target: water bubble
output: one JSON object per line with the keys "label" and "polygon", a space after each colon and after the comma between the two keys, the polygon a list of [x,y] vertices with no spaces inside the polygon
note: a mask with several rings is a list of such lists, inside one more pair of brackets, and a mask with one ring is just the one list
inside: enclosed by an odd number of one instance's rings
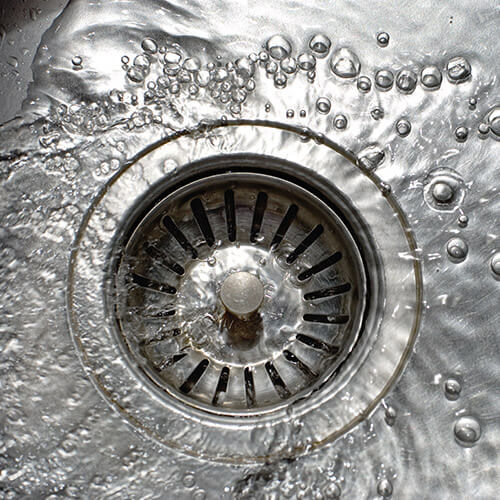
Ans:
{"label": "water bubble", "polygon": [[372,87],[372,83],[370,78],[366,76],[360,76],[358,79],[357,83],[357,87],[359,91],[363,93],[369,93]]}
{"label": "water bubble", "polygon": [[121,62],[125,65],[127,65],[128,64],[130,60],[128,56],[125,55],[121,57]]}
{"label": "water bubble", "polygon": [[496,252],[492,257],[490,261],[490,266],[493,273],[498,277],[500,277],[500,252]]}
{"label": "water bubble", "polygon": [[289,41],[284,37],[280,35],[274,35],[267,41],[266,46],[268,52],[274,59],[281,60],[290,55],[291,51],[291,45]]}
{"label": "water bubble", "polygon": [[462,239],[458,237],[456,237],[449,240],[446,247],[448,255],[451,261],[456,262],[462,262],[467,257],[468,251],[468,246],[466,242]]}
{"label": "water bubble", "polygon": [[403,119],[398,120],[396,123],[396,130],[397,134],[401,137],[406,137],[410,134],[411,130],[411,124],[408,120],[403,118]]}
{"label": "water bubble", "polygon": [[294,116],[294,111],[292,109],[288,109],[290,110],[287,110],[286,115],[287,118],[293,118]]}
{"label": "water bubble", "polygon": [[154,54],[158,51],[158,46],[156,42],[153,39],[149,38],[144,38],[141,44],[142,49],[147,53]]}
{"label": "water bubble", "polygon": [[127,77],[132,81],[136,83],[138,83],[143,82],[146,75],[145,74],[144,69],[143,71],[140,67],[133,66],[128,69],[127,73]]}
{"label": "water bubble", "polygon": [[168,65],[177,65],[181,62],[182,57],[180,53],[176,51],[167,51],[164,56],[164,63]]}
{"label": "water bubble", "polygon": [[469,218],[467,215],[463,214],[458,217],[458,225],[463,228],[468,226]]}
{"label": "water bubble", "polygon": [[385,498],[392,496],[393,492],[393,487],[392,482],[385,478],[380,480],[377,486],[377,493],[381,496]]}
{"label": "water bubble", "polygon": [[281,89],[285,88],[287,84],[287,77],[284,73],[280,72],[276,72],[274,76],[274,84],[276,88]]}
{"label": "water bubble", "polygon": [[397,74],[396,81],[396,85],[397,89],[403,93],[408,94],[412,93],[415,89],[417,84],[417,75],[412,71],[407,69],[403,69]]}
{"label": "water bubble", "polygon": [[428,90],[436,90],[440,88],[442,81],[442,76],[441,72],[437,66],[433,65],[428,65],[422,69],[420,77],[421,82],[424,88]]}
{"label": "water bubble", "polygon": [[134,60],[134,66],[145,71],[145,70],[149,70],[150,66],[151,63],[149,58],[144,54],[139,54],[141,55],[136,56]]}
{"label": "water bubble", "polygon": [[391,406],[387,406],[385,410],[385,412],[384,419],[387,425],[392,427],[394,425],[397,415],[395,408]]}
{"label": "water bubble", "polygon": [[8,63],[11,67],[16,68],[19,66],[19,62],[17,58],[14,56],[10,56],[8,59]]}
{"label": "water bubble", "polygon": [[261,63],[264,63],[268,61],[269,59],[269,53],[266,51],[262,51],[258,53],[258,58]]}
{"label": "water bubble", "polygon": [[297,68],[297,62],[295,58],[291,57],[284,58],[281,62],[280,66],[283,71],[288,74],[292,74],[296,72]]}
{"label": "water bubble", "polygon": [[299,55],[298,60],[298,64],[299,68],[305,71],[309,71],[313,70],[316,66],[316,59],[313,54],[307,53],[303,53]]}
{"label": "water bubble", "polygon": [[457,56],[459,57],[454,57],[448,61],[447,68],[447,75],[450,82],[456,84],[462,83],[470,79],[471,75],[471,66],[469,62],[462,56]]}
{"label": "water bubble", "polygon": [[195,500],[205,500],[206,498],[206,494],[204,490],[198,490],[194,493],[193,498]]}
{"label": "water bubble", "polygon": [[377,121],[381,119],[383,119],[385,114],[383,109],[379,107],[375,107],[370,113],[373,119]]}
{"label": "water bubble", "polygon": [[194,475],[190,473],[187,473],[184,477],[182,481],[184,486],[187,488],[191,488],[196,484],[196,480]]}
{"label": "water bubble", "polygon": [[207,259],[207,261],[208,265],[212,267],[214,267],[216,264],[216,258],[212,256]]}
{"label": "water bubble", "polygon": [[485,139],[490,130],[490,128],[488,124],[483,122],[479,124],[478,129],[479,136],[481,139]]}
{"label": "water bubble", "polygon": [[266,65],[265,70],[266,68],[266,72],[268,75],[272,75],[275,74],[278,70],[278,66],[276,62],[274,61],[269,61]]}
{"label": "water bubble", "polygon": [[468,102],[469,106],[469,109],[474,110],[476,108],[477,102],[477,98],[473,97],[471,97]]}
{"label": "water bubble", "polygon": [[307,79],[309,83],[313,83],[315,79],[316,75],[316,72],[314,71],[309,71],[307,74]]}
{"label": "water bubble", "polygon": [[192,72],[198,71],[201,67],[201,63],[199,59],[195,57],[191,57],[186,59],[185,59],[182,65],[183,69],[187,71]]}
{"label": "water bubble", "polygon": [[82,65],[83,60],[82,57],[77,55],[72,58],[72,63],[73,65],[78,67]]}
{"label": "water bubble", "polygon": [[455,424],[454,429],[454,433],[457,443],[465,447],[471,447],[478,441],[481,436],[481,427],[477,419],[473,417],[469,416],[463,416],[458,419]]}
{"label": "water bubble", "polygon": [[386,32],[381,32],[377,34],[377,42],[380,47],[387,47],[388,43],[389,45],[390,35]]}
{"label": "water bubble", "polygon": [[323,489],[323,497],[326,499],[336,499],[340,497],[341,495],[341,490],[337,483],[331,482]]}
{"label": "water bubble", "polygon": [[460,382],[454,378],[450,378],[445,381],[444,386],[444,390],[446,398],[451,401],[454,401],[458,399],[462,388]]}
{"label": "water bubble", "polygon": [[211,77],[210,72],[207,70],[201,70],[197,72],[195,76],[195,83],[201,87],[206,87],[210,83]]}
{"label": "water bubble", "polygon": [[335,116],[334,121],[334,127],[340,130],[344,130],[347,126],[348,122],[347,117],[343,114],[339,114]]}
{"label": "water bubble", "polygon": [[370,145],[361,151],[358,156],[357,161],[358,165],[362,168],[366,170],[371,171],[375,170],[380,164],[382,164],[385,158],[385,153],[379,146],[375,145]]}
{"label": "water bubble", "polygon": [[329,99],[325,97],[321,97],[317,99],[316,104],[316,108],[319,113],[323,114],[327,114],[330,112],[331,108],[331,103]]}
{"label": "water bubble", "polygon": [[271,105],[270,103],[266,103],[265,106],[265,111],[268,112],[271,110]]}
{"label": "water bubble", "polygon": [[331,45],[331,41],[326,35],[322,34],[316,34],[310,39],[309,43],[309,47],[318,58],[322,58],[326,57],[330,49]]}
{"label": "water bubble", "polygon": [[330,67],[332,72],[336,75],[342,78],[351,78],[356,77],[359,73],[361,68],[361,64],[356,54],[348,48],[340,48],[334,52],[330,61]]}
{"label": "water bubble", "polygon": [[303,118],[306,117],[306,111],[304,110],[300,110],[299,116]]}
{"label": "water bubble", "polygon": [[464,142],[467,140],[468,134],[468,129],[464,126],[460,126],[455,129],[454,134],[457,141],[458,142]]}
{"label": "water bubble", "polygon": [[432,190],[432,195],[437,202],[441,203],[445,203],[449,202],[453,199],[454,193],[453,187],[448,183],[444,181],[438,181],[433,185]]}
{"label": "water bubble", "polygon": [[489,111],[484,119],[484,123],[488,126],[488,131],[491,131],[495,139],[500,139],[500,106],[496,105]]}
{"label": "water bubble", "polygon": [[255,71],[255,65],[253,61],[246,57],[238,58],[235,63],[235,67],[237,74],[241,76],[246,79],[250,78],[254,75]]}
{"label": "water bubble", "polygon": [[386,69],[382,69],[377,72],[375,76],[375,84],[378,89],[385,92],[391,89],[393,85],[394,81],[394,76],[391,71]]}

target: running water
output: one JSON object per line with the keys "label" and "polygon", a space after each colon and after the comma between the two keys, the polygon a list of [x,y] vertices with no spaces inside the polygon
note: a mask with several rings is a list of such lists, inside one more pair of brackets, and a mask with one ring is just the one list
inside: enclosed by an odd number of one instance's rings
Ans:
{"label": "running water", "polygon": [[[334,8],[276,2],[256,2],[242,15],[240,2],[191,2],[185,5],[157,0],[136,1],[72,0],[44,35],[32,65],[33,77],[21,116],[0,128],[2,320],[0,343],[2,430],[0,437],[0,482],[5,498],[32,497],[318,498],[436,497],[495,498],[499,474],[494,470],[495,450],[500,446],[500,400],[491,389],[500,374],[497,358],[498,218],[500,203],[495,172],[500,136],[500,95],[495,82],[499,67],[482,48],[498,45],[490,6],[472,11],[450,4],[450,18],[464,20],[443,35],[432,5],[416,5],[395,15],[384,2],[373,7],[374,19],[350,2]],[[238,146],[217,128],[235,121],[266,122],[300,130],[304,141],[330,142],[364,171],[377,176],[402,207],[419,247],[416,251],[424,267],[423,315],[417,342],[401,379],[374,413],[334,443],[301,456],[259,465],[226,465],[180,454],[134,432],[119,413],[110,409],[83,370],[68,330],[65,298],[70,251],[86,213],[106,183],[152,146],[174,136],[191,132],[200,144],[211,143],[214,153],[236,151]],[[299,442],[302,423],[291,408],[286,435],[256,426],[251,436],[271,453],[284,442]],[[102,233],[114,233],[121,214],[101,214]],[[143,159],[137,167],[136,184],[146,183],[151,172]],[[286,133],[272,146],[278,155],[289,147]],[[183,165],[168,158],[162,167],[169,176]],[[181,418],[175,423],[179,437],[186,431]],[[259,142],[268,143],[266,130],[257,132]],[[8,62],[15,71],[18,60]]]}

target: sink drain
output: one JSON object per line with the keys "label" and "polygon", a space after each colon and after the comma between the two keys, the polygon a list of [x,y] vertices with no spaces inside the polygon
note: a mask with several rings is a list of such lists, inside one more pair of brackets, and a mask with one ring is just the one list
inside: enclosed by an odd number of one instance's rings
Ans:
{"label": "sink drain", "polygon": [[117,245],[123,249],[116,264],[116,318],[124,341],[134,359],[154,382],[172,396],[186,403],[223,414],[238,411],[262,414],[305,395],[330,379],[351,351],[361,328],[367,297],[364,265],[355,241],[342,221],[329,206],[306,189],[276,176],[239,172],[210,176],[181,187],[168,194],[125,232],[131,236]]}
{"label": "sink drain", "polygon": [[84,367],[105,399],[137,429],[157,441],[187,453],[222,461],[245,462],[299,454],[341,436],[371,413],[400,375],[411,351],[420,319],[420,266],[410,228],[390,192],[369,172],[359,168],[334,145],[305,139],[301,130],[281,129],[278,125],[254,126],[242,124],[213,127],[206,135],[188,134],[161,144],[133,161],[111,181],[89,209],[75,242],[70,265],[67,296],[70,328]]}

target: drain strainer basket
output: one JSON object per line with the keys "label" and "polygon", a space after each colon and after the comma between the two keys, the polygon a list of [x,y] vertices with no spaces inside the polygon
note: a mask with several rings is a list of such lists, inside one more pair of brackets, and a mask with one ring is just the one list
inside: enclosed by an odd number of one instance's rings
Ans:
{"label": "drain strainer basket", "polygon": [[[340,436],[370,413],[399,376],[413,344],[419,318],[420,270],[411,233],[398,207],[385,188],[334,149],[302,138],[301,134],[268,126],[264,131],[267,141],[259,145],[263,127],[228,126],[218,129],[218,141],[187,135],[159,146],[112,179],[91,208],[78,235],[71,262],[68,296],[71,330],[84,365],[104,397],[138,429],[155,440],[188,453],[224,461],[254,461],[276,456],[293,456]],[[234,144],[231,154],[213,149],[226,143]],[[272,145],[287,142],[286,155],[273,150]]]}

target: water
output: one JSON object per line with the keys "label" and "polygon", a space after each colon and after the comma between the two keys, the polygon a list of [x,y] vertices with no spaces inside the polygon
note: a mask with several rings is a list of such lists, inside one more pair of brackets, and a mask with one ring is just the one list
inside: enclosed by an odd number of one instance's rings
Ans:
{"label": "water", "polygon": [[[500,438],[498,426],[499,402],[489,382],[499,377],[496,357],[498,271],[498,189],[493,169],[498,155],[498,92],[494,82],[498,65],[480,47],[490,47],[496,37],[488,5],[470,14],[467,6],[448,6],[455,18],[470,19],[443,40],[440,25],[430,21],[434,7],[430,2],[393,15],[384,4],[373,21],[359,7],[347,4],[333,12],[318,5],[292,12],[283,4],[256,6],[244,17],[235,4],[220,8],[204,4],[183,8],[152,1],[131,5],[73,1],[44,37],[32,66],[34,79],[21,118],[2,127],[1,213],[3,290],[2,295],[2,405],[5,410],[0,449],[2,460],[1,478],[6,497],[63,495],[67,497],[138,496],[189,498],[279,497],[292,498],[357,498],[422,496],[495,498],[499,476],[491,467]],[[83,371],[67,329],[65,299],[69,250],[85,214],[101,188],[139,153],[158,140],[222,117],[226,120],[274,120],[308,128],[340,144],[358,158],[358,163],[390,186],[414,230],[424,268],[424,312],[418,340],[402,378],[391,392],[390,407],[378,406],[367,419],[332,444],[297,458],[259,465],[231,465],[202,460],[173,451],[135,432],[117,412],[111,410]],[[302,440],[301,419],[292,417],[284,435],[277,429],[256,429],[269,450]],[[211,130],[200,133],[218,152],[235,150],[230,136]],[[101,213],[102,233],[112,235],[117,227],[117,214]],[[391,41],[383,51],[373,37],[383,25]],[[146,183],[150,171],[145,162],[136,173],[136,184]],[[458,143],[455,130],[463,126],[470,130],[467,142]],[[326,117],[317,107],[318,98],[327,96],[330,104]],[[166,174],[175,172],[182,164],[177,157],[164,166]],[[276,154],[289,148],[285,134],[274,146]],[[376,108],[384,109],[384,118],[374,121],[369,113]],[[181,420],[173,423],[180,437],[187,431]],[[451,383],[451,378],[463,385],[457,399]],[[474,110],[468,109],[471,96],[477,99]],[[406,29],[422,18],[417,31]],[[17,68],[7,59],[8,72]],[[257,136],[265,144],[267,132]],[[478,39],[471,45],[470,30]],[[306,26],[322,27],[316,33]],[[317,426],[329,426],[327,418]]]}

